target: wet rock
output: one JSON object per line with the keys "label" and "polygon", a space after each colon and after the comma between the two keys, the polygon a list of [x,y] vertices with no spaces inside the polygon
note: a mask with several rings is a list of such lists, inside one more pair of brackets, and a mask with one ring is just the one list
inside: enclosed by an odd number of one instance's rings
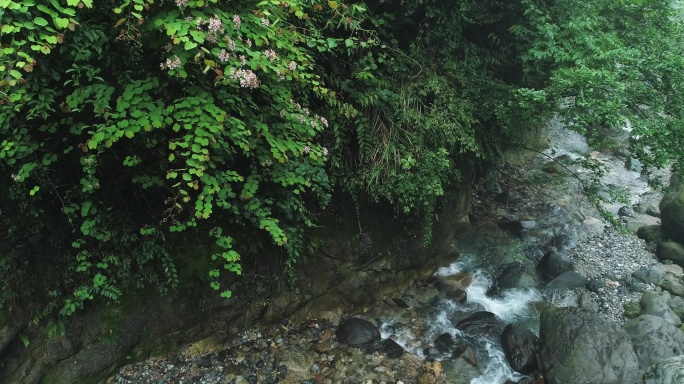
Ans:
{"label": "wet rock", "polygon": [[661,217],[661,213],[658,208],[657,208],[653,206],[649,206],[648,208],[647,206],[646,213],[647,215],[659,218]]}
{"label": "wet rock", "polygon": [[616,323],[593,313],[576,308],[557,308],[551,307],[542,311],[540,320],[539,355],[539,363],[549,383],[591,383],[614,384],[632,384],[640,382],[639,365],[628,334]]}
{"label": "wet rock", "polygon": [[435,349],[441,353],[451,353],[456,347],[456,343],[453,337],[450,333],[445,333],[435,338],[434,345]]}
{"label": "wet rock", "polygon": [[684,245],[673,241],[666,241],[658,244],[656,251],[656,256],[661,260],[669,260],[678,265],[684,267]]}
{"label": "wet rock", "polygon": [[538,337],[529,330],[518,325],[510,324],[504,329],[501,339],[502,347],[508,361],[512,368],[520,373],[527,374],[534,372],[538,368],[537,363]]}
{"label": "wet rock", "polygon": [[336,334],[338,341],[341,343],[347,344],[351,346],[372,346],[374,342],[380,339],[380,333],[377,327],[368,321],[357,318],[351,318],[342,322],[338,327]]}
{"label": "wet rock", "polygon": [[642,239],[648,243],[656,244],[662,241],[662,232],[661,225],[647,225],[639,228],[636,233],[638,238]]}
{"label": "wet rock", "polygon": [[513,288],[531,288],[537,285],[535,277],[528,271],[526,266],[519,262],[514,262],[507,265],[496,279],[494,284],[488,293],[492,295],[500,294],[502,290]]}
{"label": "wet rock", "polygon": [[465,273],[459,273],[452,275],[443,277],[436,282],[435,285],[438,289],[446,294],[450,298],[462,302],[466,300],[467,294],[467,289],[472,282],[472,275]]}
{"label": "wet rock", "polygon": [[573,288],[584,287],[588,282],[586,277],[574,271],[565,271],[551,281],[547,284],[547,288],[554,289],[569,289]]}
{"label": "wet rock", "polygon": [[664,360],[648,368],[644,376],[644,384],[663,384],[684,383],[684,356],[674,356]]}
{"label": "wet rock", "polygon": [[462,358],[453,358],[442,362],[443,372],[445,379],[446,377],[449,383],[458,384],[469,384],[474,379],[481,375],[481,373],[476,366],[471,364]]}
{"label": "wet rock", "polygon": [[473,335],[483,336],[493,340],[498,340],[504,329],[505,325],[501,319],[493,313],[485,311],[478,311],[457,323],[456,328],[468,334]]}
{"label": "wet rock", "polygon": [[684,333],[671,323],[660,317],[649,315],[643,315],[624,324],[624,328],[629,335],[632,341],[633,347],[640,365],[640,369],[644,370],[650,366],[670,357],[684,354]]}
{"label": "wet rock", "polygon": [[314,365],[314,359],[312,355],[295,349],[285,349],[278,352],[276,356],[276,361],[279,366],[282,365],[287,367],[288,381],[294,383],[299,383],[312,377],[311,367]]}
{"label": "wet rock", "polygon": [[664,291],[660,293],[652,292],[647,292],[643,295],[641,300],[642,314],[660,317],[677,326],[682,324],[681,320],[674,311],[670,308],[668,304],[671,299],[670,292]]}
{"label": "wet rock", "polygon": [[384,339],[379,350],[384,353],[388,358],[396,359],[402,357],[405,351],[404,348],[395,341],[391,339]]}
{"label": "wet rock", "polygon": [[538,266],[543,275],[550,279],[552,279],[567,271],[573,270],[573,260],[565,254],[555,251],[550,251],[544,255]]}

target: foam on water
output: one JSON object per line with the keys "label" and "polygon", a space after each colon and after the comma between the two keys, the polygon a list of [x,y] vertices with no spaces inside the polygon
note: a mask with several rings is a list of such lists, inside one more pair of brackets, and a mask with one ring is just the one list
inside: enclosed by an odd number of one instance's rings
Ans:
{"label": "foam on water", "polygon": [[[539,301],[543,298],[536,289],[513,289],[505,290],[500,297],[488,297],[487,294],[492,285],[492,280],[485,271],[479,269],[471,272],[472,280],[470,285],[467,289],[468,302],[481,304],[485,310],[494,313],[506,323],[510,323],[529,316],[530,302]],[[468,255],[463,258],[453,263],[448,267],[441,268],[434,274],[437,276],[447,276],[462,272],[468,272],[473,264],[472,257]]]}
{"label": "foam on water", "polygon": [[511,369],[507,362],[504,354],[500,348],[490,343],[486,343],[485,348],[489,358],[484,371],[482,375],[472,380],[470,384],[490,384],[503,383],[508,380],[516,382],[523,377],[519,374]]}

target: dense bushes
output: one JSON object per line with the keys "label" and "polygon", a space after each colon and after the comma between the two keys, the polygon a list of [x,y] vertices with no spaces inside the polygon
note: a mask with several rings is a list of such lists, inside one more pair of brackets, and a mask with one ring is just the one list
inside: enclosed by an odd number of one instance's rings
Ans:
{"label": "dense bushes", "polygon": [[463,176],[497,160],[505,149],[524,144],[525,134],[557,111],[579,130],[631,121],[639,138],[633,149],[649,166],[680,160],[682,105],[681,26],[666,1],[485,1],[437,2],[431,1],[356,3],[299,1],[225,2],[203,0],[99,2],[68,0],[66,6],[44,0],[0,1],[1,28],[0,83],[0,227],[3,235],[0,259],[1,309],[30,300],[36,303],[39,317],[53,310],[67,316],[98,295],[112,299],[147,285],[163,292],[179,285],[190,274],[177,247],[189,241],[215,243],[209,284],[229,298],[222,269],[241,274],[240,259],[264,244],[281,245],[288,255],[286,268],[293,277],[296,257],[306,246],[303,229],[315,222],[315,212],[329,202],[332,190],[343,189],[357,198],[392,202],[399,218],[420,217],[429,230],[436,202],[445,191],[458,185]]}

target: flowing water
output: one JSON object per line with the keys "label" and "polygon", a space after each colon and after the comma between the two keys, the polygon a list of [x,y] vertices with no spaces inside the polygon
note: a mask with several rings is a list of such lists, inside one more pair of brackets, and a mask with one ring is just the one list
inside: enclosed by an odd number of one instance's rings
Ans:
{"label": "flowing water", "polygon": [[[501,215],[534,222],[533,227],[514,235],[499,229],[473,230],[456,241],[461,254],[458,260],[434,273],[437,278],[466,273],[473,278],[467,289],[467,301],[462,303],[431,291],[418,288],[403,295],[415,310],[409,317],[396,315],[382,318],[381,336],[392,338],[409,351],[423,358],[441,361],[447,381],[451,383],[493,384],[519,380],[523,376],[511,369],[507,362],[499,340],[476,334],[466,334],[454,326],[457,322],[478,311],[486,311],[494,314],[506,324],[518,324],[538,334],[539,322],[539,308],[549,303],[558,306],[576,305],[577,291],[539,288],[515,288],[503,290],[494,296],[489,294],[494,280],[505,266],[515,261],[534,268],[539,259],[539,254],[552,247],[562,251],[573,247],[581,239],[601,233],[605,224],[581,192],[581,185],[576,177],[589,173],[578,160],[592,158],[606,166],[607,171],[603,181],[606,185],[614,184],[624,187],[633,194],[627,196],[629,203],[637,203],[650,189],[644,179],[637,173],[624,168],[624,159],[591,151],[582,136],[563,128],[558,121],[553,121],[549,130],[550,147],[532,161],[531,172],[541,172],[542,167],[553,159],[563,158],[575,175],[544,187],[544,197],[530,197],[510,215],[507,211]],[[467,375],[463,374],[464,365],[457,362],[449,353],[436,353],[435,340],[447,333],[454,340],[466,341],[477,357],[477,370]],[[609,203],[604,207],[616,213],[621,203]],[[536,287],[544,286],[538,275]],[[490,206],[492,210],[503,209],[499,206]]]}

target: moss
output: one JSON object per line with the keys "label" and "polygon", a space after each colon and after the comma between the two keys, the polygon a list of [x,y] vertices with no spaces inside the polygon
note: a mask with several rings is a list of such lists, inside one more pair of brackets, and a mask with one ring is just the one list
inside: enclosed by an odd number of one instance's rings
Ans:
{"label": "moss", "polygon": [[639,303],[637,302],[628,302],[623,304],[624,314],[625,317],[629,319],[633,319],[639,316],[641,312],[641,308]]}

